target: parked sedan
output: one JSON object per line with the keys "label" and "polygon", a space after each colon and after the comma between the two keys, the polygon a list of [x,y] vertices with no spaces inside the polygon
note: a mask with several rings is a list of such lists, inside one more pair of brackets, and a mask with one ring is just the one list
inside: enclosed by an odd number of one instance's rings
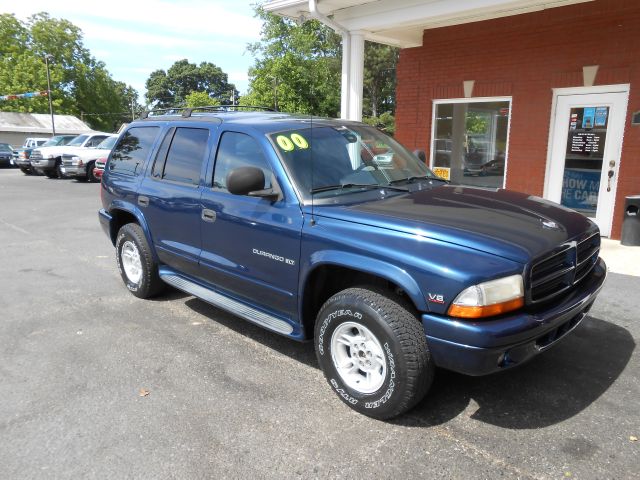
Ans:
{"label": "parked sedan", "polygon": [[12,158],[13,150],[9,144],[5,143],[0,143],[0,166],[4,166],[11,167],[15,165]]}

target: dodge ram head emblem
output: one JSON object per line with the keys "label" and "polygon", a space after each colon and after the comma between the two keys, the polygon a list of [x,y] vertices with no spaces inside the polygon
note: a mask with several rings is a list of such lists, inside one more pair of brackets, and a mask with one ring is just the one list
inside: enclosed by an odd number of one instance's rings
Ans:
{"label": "dodge ram head emblem", "polygon": [[541,220],[543,228],[550,229],[557,229],[559,228],[557,223],[553,221],[549,220]]}

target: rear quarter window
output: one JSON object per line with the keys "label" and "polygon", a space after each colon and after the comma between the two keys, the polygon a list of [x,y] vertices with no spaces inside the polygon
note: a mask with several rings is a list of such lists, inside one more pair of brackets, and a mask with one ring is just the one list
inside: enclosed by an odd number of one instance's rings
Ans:
{"label": "rear quarter window", "polygon": [[141,171],[145,161],[148,156],[159,133],[160,128],[153,126],[147,126],[143,127],[131,127],[121,138],[113,149],[109,163],[109,171],[129,175],[138,175]]}

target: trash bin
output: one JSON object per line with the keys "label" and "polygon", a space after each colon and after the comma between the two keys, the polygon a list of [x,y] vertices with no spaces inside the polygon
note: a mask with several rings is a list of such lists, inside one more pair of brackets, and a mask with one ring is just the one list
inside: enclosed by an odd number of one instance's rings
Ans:
{"label": "trash bin", "polygon": [[640,246],[640,195],[636,195],[632,196],[626,196],[625,201],[624,216],[622,228],[621,241],[621,245],[632,246]]}

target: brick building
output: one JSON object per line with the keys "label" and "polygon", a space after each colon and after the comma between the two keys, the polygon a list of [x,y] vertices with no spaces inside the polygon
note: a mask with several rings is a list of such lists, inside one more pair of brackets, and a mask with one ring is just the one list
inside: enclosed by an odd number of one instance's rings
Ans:
{"label": "brick building", "polygon": [[361,118],[362,54],[365,39],[402,47],[397,73],[396,137],[409,148],[425,150],[430,165],[439,173],[459,183],[486,188],[507,188],[530,193],[583,212],[597,221],[603,235],[619,239],[625,196],[640,193],[640,125],[634,126],[634,112],[640,111],[640,2],[636,0],[559,0],[555,1],[497,0],[438,1],[384,0],[372,1],[338,0],[272,0],[266,9],[296,18],[313,16],[343,34],[343,118]]}

